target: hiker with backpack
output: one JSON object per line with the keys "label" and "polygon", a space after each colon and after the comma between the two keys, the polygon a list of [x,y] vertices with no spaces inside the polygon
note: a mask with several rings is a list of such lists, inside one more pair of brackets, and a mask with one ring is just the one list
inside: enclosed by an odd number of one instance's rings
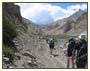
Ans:
{"label": "hiker with backpack", "polygon": [[85,67],[87,63],[87,41],[84,39],[86,38],[85,34],[81,34],[79,37],[79,41],[75,44],[75,46],[73,50],[73,57],[75,55],[76,49],[77,51],[76,57],[76,61],[75,64],[76,62],[76,67],[79,68],[85,68]]}
{"label": "hiker with backpack", "polygon": [[74,67],[74,57],[72,57],[72,52],[75,45],[75,41],[74,38],[70,38],[66,46],[67,49],[65,53],[66,53],[67,59],[67,67],[68,69],[70,65],[70,61],[71,59],[72,67],[73,69]]}
{"label": "hiker with backpack", "polygon": [[54,39],[51,38],[49,41],[49,43],[50,53],[52,56],[52,52],[54,48],[55,44],[54,43]]}

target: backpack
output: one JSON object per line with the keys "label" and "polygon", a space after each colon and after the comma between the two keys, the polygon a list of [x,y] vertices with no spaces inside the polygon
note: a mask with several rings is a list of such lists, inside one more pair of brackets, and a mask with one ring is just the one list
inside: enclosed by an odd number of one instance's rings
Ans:
{"label": "backpack", "polygon": [[73,40],[71,40],[68,45],[68,51],[72,52],[75,44],[75,41]]}
{"label": "backpack", "polygon": [[49,45],[54,45],[54,40],[50,40],[49,43]]}
{"label": "backpack", "polygon": [[50,48],[54,48],[54,40],[50,40],[49,42],[49,46]]}
{"label": "backpack", "polygon": [[86,61],[87,60],[87,56],[83,56],[86,54],[87,54],[87,43],[83,42],[82,45],[79,50],[77,54],[77,58],[81,61]]}

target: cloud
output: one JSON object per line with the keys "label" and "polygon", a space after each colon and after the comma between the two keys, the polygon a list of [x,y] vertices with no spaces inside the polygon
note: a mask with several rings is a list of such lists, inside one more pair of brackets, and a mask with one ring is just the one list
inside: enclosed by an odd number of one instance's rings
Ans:
{"label": "cloud", "polygon": [[82,4],[82,5],[79,4],[77,5],[68,6],[68,10],[73,10],[78,11],[79,9],[83,10],[87,9],[87,5],[86,4]]}
{"label": "cloud", "polygon": [[87,9],[87,5],[85,4],[84,3],[81,7],[82,11],[83,10]]}
{"label": "cloud", "polygon": [[80,9],[83,10],[87,9],[87,5],[85,4],[79,5],[81,4],[73,5],[70,6],[70,4],[66,9],[61,7],[62,6],[55,6],[49,3],[15,3],[19,5],[20,5],[21,9],[21,15],[24,17],[29,19],[38,24],[46,24],[54,21],[60,19],[67,17],[74,13]]}

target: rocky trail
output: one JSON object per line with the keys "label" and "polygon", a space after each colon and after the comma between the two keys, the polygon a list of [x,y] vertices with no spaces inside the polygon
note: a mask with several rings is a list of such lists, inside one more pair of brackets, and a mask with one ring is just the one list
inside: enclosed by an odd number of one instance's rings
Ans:
{"label": "rocky trail", "polygon": [[53,55],[50,55],[50,50],[48,45],[45,40],[39,40],[37,47],[33,50],[34,49],[30,49],[28,48],[29,49],[25,48],[27,49],[23,48],[25,49],[20,49],[18,54],[18,52],[15,53],[16,57],[13,63],[14,64],[9,65],[9,68],[66,68],[66,58],[63,51],[63,48],[59,47],[56,46],[54,50],[53,51]]}
{"label": "rocky trail", "polygon": [[[65,65],[66,63],[64,63],[65,60],[63,60],[63,56],[65,56],[63,55],[63,52],[62,52],[63,50],[62,49],[60,50],[60,48],[56,48],[55,50],[53,50],[53,55],[50,55],[50,50],[49,50],[48,44],[45,43],[45,41],[44,42],[41,42],[41,47],[39,48],[37,53],[38,53],[38,57],[40,57],[40,60],[42,60],[42,62],[44,62],[45,65],[45,68],[65,68],[66,65]],[[62,60],[63,60],[63,61]]]}

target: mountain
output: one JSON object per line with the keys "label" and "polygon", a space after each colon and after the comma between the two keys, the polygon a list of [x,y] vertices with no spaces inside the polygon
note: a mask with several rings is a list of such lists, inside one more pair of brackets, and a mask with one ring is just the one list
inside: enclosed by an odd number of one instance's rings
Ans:
{"label": "mountain", "polygon": [[76,22],[80,16],[84,14],[85,12],[79,9],[79,11],[78,11],[69,17],[73,18],[71,19]]}
{"label": "mountain", "polygon": [[84,14],[79,17],[74,27],[75,28],[73,28],[69,31],[66,33],[68,34],[79,35],[77,34],[85,33],[87,37],[87,33],[88,23],[88,13],[86,11]]}
{"label": "mountain", "polygon": [[41,29],[45,27],[46,25],[47,24],[43,25],[45,24],[36,24],[37,27]]}
{"label": "mountain", "polygon": [[[83,33],[84,31],[87,32],[87,12],[80,10],[75,13],[74,14],[66,18],[58,20],[52,23],[47,25],[43,30],[45,34],[54,34],[54,35],[59,35],[59,34],[69,34],[69,35],[75,35],[76,34],[79,35],[80,33]],[[75,34],[74,34],[74,31],[75,31]],[[78,26],[80,26],[80,28]],[[77,28],[75,29],[75,28]],[[84,29],[83,29],[84,28]],[[72,30],[72,31],[71,30]],[[82,31],[81,31],[82,30]],[[73,33],[72,33],[73,32]],[[72,33],[72,34],[71,33]]]}

